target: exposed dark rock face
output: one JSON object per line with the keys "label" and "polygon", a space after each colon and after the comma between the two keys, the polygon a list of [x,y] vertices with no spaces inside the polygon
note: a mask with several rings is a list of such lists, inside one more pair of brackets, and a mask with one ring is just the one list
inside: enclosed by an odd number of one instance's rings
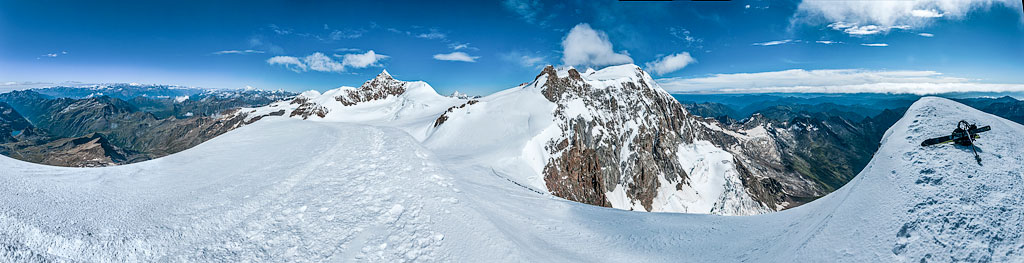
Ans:
{"label": "exposed dark rock face", "polygon": [[50,140],[40,144],[28,140],[0,146],[0,151],[14,158],[26,161],[56,166],[79,167],[97,167],[108,166],[135,161],[141,161],[130,159],[141,157],[136,153],[125,150],[113,145],[100,134],[96,133],[76,138],[61,138]]}
{"label": "exposed dark rock face", "polygon": [[[675,99],[651,82],[651,78],[638,68],[631,69],[635,75],[616,83],[586,81],[576,69],[569,69],[561,78],[553,67],[546,67],[534,82],[543,86],[541,94],[557,105],[554,115],[556,123],[563,132],[561,136],[551,139],[546,147],[553,157],[547,163],[543,171],[547,187],[554,195],[575,201],[602,206],[612,206],[605,194],[623,186],[628,198],[640,203],[647,212],[653,209],[653,201],[660,193],[663,183],[669,183],[671,189],[681,190],[690,184],[688,174],[680,162],[679,147],[696,139],[720,142],[729,138],[721,132],[706,128],[705,120],[689,115]],[[723,200],[721,206],[758,206],[752,203],[744,204],[740,200]],[[594,87],[589,83],[605,83],[609,86]]]}
{"label": "exposed dark rock face", "polygon": [[404,86],[406,82],[396,80],[389,74],[385,70],[373,79],[364,83],[363,85],[356,89],[346,91],[346,94],[334,98],[346,106],[354,105],[361,102],[384,99],[393,96],[397,96],[402,94],[406,91]]}
{"label": "exposed dark rock face", "polygon": [[289,114],[289,117],[300,116],[304,119],[308,119],[308,117],[315,115],[324,118],[329,111],[327,108],[315,103],[307,101],[309,99],[296,99],[291,103],[299,102],[299,106]]}
{"label": "exposed dark rock face", "polygon": [[902,116],[902,110],[885,110],[877,116],[860,120],[851,120],[843,116],[856,116],[848,114],[828,112],[794,112],[784,107],[771,107],[727,127],[740,133],[750,135],[747,139],[726,143],[738,146],[729,148],[736,154],[744,185],[755,199],[763,203],[780,205],[780,209],[797,206],[834,191],[850,180],[864,168],[878,147],[878,143],[886,130]]}
{"label": "exposed dark rock face", "polygon": [[104,96],[81,99],[58,98],[53,100],[31,90],[0,94],[0,100],[11,104],[12,112],[31,112],[23,116],[31,125],[0,147],[6,155],[27,161],[62,166],[101,166],[137,162],[171,154],[186,149],[245,124],[244,116],[228,115],[224,117],[158,118],[152,113],[141,111],[123,100]]}
{"label": "exposed dark rock face", "polygon": [[18,140],[14,137],[19,135],[27,129],[33,128],[31,124],[9,105],[3,102],[0,102],[0,143],[16,142]]}
{"label": "exposed dark rock face", "polygon": [[445,113],[443,113],[435,120],[434,127],[437,127],[444,123],[449,118],[447,114],[450,113],[454,112],[454,110],[464,108],[469,105],[473,105],[479,102],[478,100],[470,100],[465,103],[461,104],[457,106],[453,106],[448,108]]}
{"label": "exposed dark rock face", "polygon": [[1024,101],[1018,100],[1009,96],[1006,96],[994,99],[986,98],[957,99],[957,101],[982,111],[1002,117],[1018,123],[1024,124]]}
{"label": "exposed dark rock face", "polygon": [[171,117],[186,118],[196,116],[212,116],[229,109],[267,105],[271,103],[293,97],[298,94],[281,90],[237,89],[232,90],[210,89],[162,85],[118,84],[77,87],[55,87],[29,90],[47,98],[85,99],[105,96],[122,100],[140,111],[151,113],[161,119]]}

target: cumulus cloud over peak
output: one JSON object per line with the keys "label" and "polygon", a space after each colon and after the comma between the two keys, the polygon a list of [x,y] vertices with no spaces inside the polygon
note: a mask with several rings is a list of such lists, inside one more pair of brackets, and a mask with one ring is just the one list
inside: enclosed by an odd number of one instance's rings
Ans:
{"label": "cumulus cloud over peak", "polygon": [[581,23],[572,28],[562,41],[563,53],[563,63],[567,65],[580,66],[593,66],[597,67],[601,66],[625,64],[634,62],[625,51],[619,52],[615,52],[611,43],[606,33],[595,30],[585,23]]}
{"label": "cumulus cloud over peak", "polygon": [[372,50],[365,53],[345,54],[341,57],[343,58],[342,63],[343,65],[355,68],[365,68],[371,66],[379,66],[376,62],[389,57],[385,55],[377,54]]}
{"label": "cumulus cloud over peak", "polygon": [[657,80],[662,87],[671,92],[755,93],[895,93],[920,95],[970,91],[987,92],[1024,91],[1024,84],[998,84],[973,82],[969,79],[946,76],[936,71],[879,71],[855,69],[814,70],[793,69],[781,71],[752,73],[716,74],[708,77],[686,78],[669,78]]}
{"label": "cumulus cloud over peak", "polygon": [[282,56],[276,56],[269,59],[266,62],[271,65],[281,65],[295,72],[315,71],[326,72],[344,72],[348,68],[365,68],[371,66],[379,66],[378,61],[389,57],[385,55],[377,54],[372,50],[365,53],[359,53],[339,55],[334,55],[343,59],[339,62],[319,51],[304,57]]}
{"label": "cumulus cloud over peak", "polygon": [[662,75],[680,70],[690,64],[698,62],[687,52],[683,52],[663,57],[653,62],[646,63],[648,70],[658,75]]}

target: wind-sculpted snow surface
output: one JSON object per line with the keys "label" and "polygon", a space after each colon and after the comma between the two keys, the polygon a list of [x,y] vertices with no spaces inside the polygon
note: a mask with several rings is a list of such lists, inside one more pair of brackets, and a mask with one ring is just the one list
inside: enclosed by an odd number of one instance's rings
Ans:
{"label": "wind-sculpted snow surface", "polygon": [[207,261],[216,260],[239,261],[267,260],[280,261],[366,261],[441,260],[449,256],[438,248],[446,237],[432,225],[444,215],[445,206],[455,201],[451,179],[419,144],[401,131],[360,126],[328,125],[309,122],[275,120],[258,123],[181,153],[151,161],[105,169],[71,169],[41,166],[0,157],[0,189],[0,261],[47,261],[51,260],[94,261]]}
{"label": "wind-sculpted snow surface", "polygon": [[[926,262],[967,261],[1021,262],[1024,258],[1024,183],[1023,126],[944,99],[926,98],[914,104],[887,133],[874,159],[857,177],[837,191],[803,206],[770,214],[737,217],[668,213],[640,213],[569,202],[511,182],[505,175],[455,155],[437,155],[401,130],[341,123],[307,122],[275,116],[236,130],[189,150],[163,158],[125,166],[83,169],[42,166],[0,157],[0,256],[0,261],[377,261],[554,262]],[[948,133],[960,119],[992,126],[977,142],[984,165],[975,164],[970,149],[952,145],[918,146],[923,139]]]}

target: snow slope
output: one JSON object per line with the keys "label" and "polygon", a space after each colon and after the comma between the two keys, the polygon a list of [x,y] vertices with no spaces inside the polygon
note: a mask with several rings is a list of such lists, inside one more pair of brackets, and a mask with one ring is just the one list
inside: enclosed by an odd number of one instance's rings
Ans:
{"label": "snow slope", "polygon": [[[941,98],[923,98],[909,109],[906,116],[887,132],[879,152],[859,176],[838,191],[803,206],[771,214],[736,217],[665,213],[640,213],[574,203],[529,190],[476,166],[448,165],[456,160],[443,159],[399,129],[340,123],[309,122],[273,116],[180,153],[147,162],[104,168],[57,168],[0,158],[0,261],[384,261],[456,261],[607,262],[688,261],[755,262],[999,261],[1024,261],[1024,181],[1023,126]],[[918,145],[925,138],[948,133],[961,118],[993,127],[977,141],[985,166],[977,166],[967,148],[950,145],[924,148]]]}
{"label": "snow slope", "polygon": [[[424,144],[440,155],[461,165],[476,166],[523,186],[540,192],[551,193],[573,200],[628,210],[746,215],[772,211],[753,200],[745,191],[731,154],[703,140],[683,141],[684,137],[692,137],[700,131],[684,127],[677,130],[667,125],[692,121],[671,95],[666,92],[645,72],[636,65],[627,64],[579,73],[571,67],[561,69],[545,68],[534,81],[475,100],[476,104],[455,108],[445,113],[446,121],[429,132]],[[608,151],[605,155],[570,156],[565,159],[584,159],[601,165],[599,178],[576,178],[579,167],[561,167],[557,165],[562,157],[582,150]],[[645,146],[645,139],[668,146],[664,153],[650,153],[663,149]],[[649,194],[653,196],[649,208],[643,205],[638,195]],[[645,157],[662,155],[670,157],[655,161]],[[668,103],[677,104],[678,112],[671,111]],[[573,185],[580,180],[590,185]],[[590,191],[598,191],[597,197],[590,196]],[[678,171],[662,167],[682,167]],[[590,145],[575,144],[581,141],[594,144]],[[672,158],[678,149],[679,158]],[[645,172],[654,174],[644,177]],[[549,189],[553,185],[558,189]]]}
{"label": "snow slope", "polygon": [[[323,92],[313,90],[304,92],[292,100],[280,101],[267,106],[254,108],[242,108],[236,112],[248,115],[247,121],[262,116],[266,116],[273,112],[284,110],[284,116],[319,121],[357,123],[401,128],[421,141],[436,118],[449,107],[463,103],[467,100],[439,95],[430,85],[422,81],[403,81],[394,79],[386,70],[373,79],[368,81],[358,88],[345,86]],[[304,107],[321,111],[324,117],[316,114],[298,115],[292,114],[295,110]],[[355,96],[357,102],[348,105],[349,96]],[[402,88],[400,94],[392,94],[398,87]],[[367,93],[381,97],[366,97]]]}

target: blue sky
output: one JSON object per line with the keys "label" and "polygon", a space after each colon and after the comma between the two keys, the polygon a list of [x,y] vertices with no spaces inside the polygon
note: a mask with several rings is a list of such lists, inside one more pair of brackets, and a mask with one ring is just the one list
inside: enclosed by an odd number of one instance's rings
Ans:
{"label": "blue sky", "polygon": [[1024,80],[1024,17],[1020,1],[1003,0],[969,1],[938,0],[888,1],[817,1],[645,2],[508,0],[502,1],[358,1],[345,2],[285,1],[230,2],[226,1],[0,1],[0,83],[11,86],[34,82],[49,83],[72,81],[87,83],[132,82],[226,88],[253,87],[296,91],[358,85],[385,69],[402,80],[425,80],[442,94],[458,90],[474,94],[487,94],[531,80],[545,64],[596,67],[631,62],[651,71],[673,92],[714,89],[823,86],[836,79],[847,80],[835,90],[868,85],[918,82],[931,83],[925,88],[976,87],[988,89],[1019,89]]}

